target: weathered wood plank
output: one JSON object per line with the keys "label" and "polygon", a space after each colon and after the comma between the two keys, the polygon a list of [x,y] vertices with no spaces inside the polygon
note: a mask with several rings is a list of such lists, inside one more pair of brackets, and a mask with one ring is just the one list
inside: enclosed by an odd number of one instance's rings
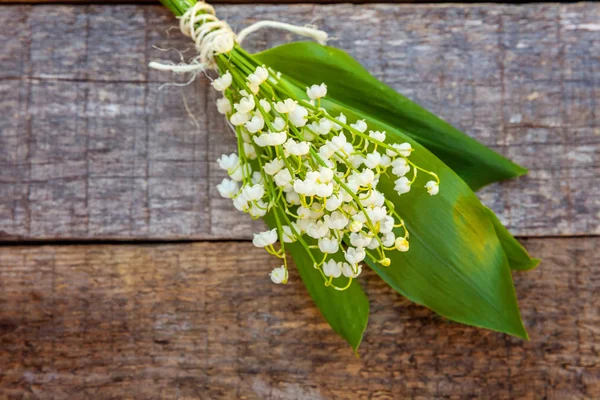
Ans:
{"label": "weathered wood plank", "polygon": [[[177,54],[158,51],[151,46],[189,48],[189,41],[174,31],[169,38],[164,31],[175,23],[171,15],[159,6],[123,6],[4,6],[0,13],[0,37],[5,48],[0,57],[0,112],[9,118],[0,119],[0,230],[4,239],[195,238],[249,238],[254,226],[216,193],[215,186],[223,176],[213,160],[221,153],[233,151],[235,142],[212,104],[215,98],[204,77],[187,87],[158,87],[174,77],[147,69],[148,60],[175,59]],[[600,25],[600,5],[591,3],[567,5],[551,4],[516,7],[504,5],[440,6],[365,5],[219,6],[220,14],[238,28],[260,19],[275,19],[303,24],[315,20],[337,38],[332,44],[347,50],[381,79],[495,149],[530,168],[531,173],[525,178],[488,188],[480,194],[516,235],[531,236],[600,234],[600,166],[598,152],[600,124],[596,103],[600,93]],[[251,48],[260,49],[293,39],[288,35],[270,32],[256,34]],[[184,101],[195,117],[191,119],[184,106]]]}
{"label": "weathered wood plank", "polygon": [[495,333],[446,322],[423,308],[404,301],[370,271],[362,281],[372,301],[372,314],[359,359],[325,324],[293,270],[289,286],[271,285],[267,275],[278,261],[248,243],[205,243],[155,246],[119,245],[3,247],[0,259],[0,397],[69,398],[116,398],[126,393],[133,398],[168,398],[329,399],[404,398],[585,399],[600,398],[600,280],[599,238],[530,239],[524,242],[532,254],[544,254],[544,262],[536,272],[515,274],[518,297],[531,338],[528,342]]}

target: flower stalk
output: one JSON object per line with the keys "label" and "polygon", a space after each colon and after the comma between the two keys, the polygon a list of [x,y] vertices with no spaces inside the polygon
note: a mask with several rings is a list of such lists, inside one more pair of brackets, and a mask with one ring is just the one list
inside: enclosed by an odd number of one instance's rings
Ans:
{"label": "flower stalk", "polygon": [[[409,232],[400,214],[389,199],[377,189],[382,174],[395,179],[395,191],[400,195],[407,193],[417,184],[432,196],[438,194],[440,181],[437,175],[418,166],[410,158],[413,149],[409,143],[386,144],[386,132],[370,130],[368,120],[351,121],[343,114],[333,115],[320,101],[327,96],[327,82],[307,87],[304,95],[282,74],[260,63],[231,39],[231,33],[220,21],[216,23],[211,7],[189,0],[163,1],[188,24],[187,30],[203,48],[199,49],[202,65],[218,70],[220,76],[212,81],[212,87],[223,94],[217,102],[217,110],[226,117],[238,140],[238,151],[218,158],[218,166],[229,174],[217,187],[221,196],[231,199],[235,208],[250,215],[254,219],[272,215],[276,225],[274,229],[254,235],[253,244],[282,260],[282,265],[271,272],[270,277],[273,283],[288,283],[288,263],[285,249],[286,243],[299,242],[323,278],[324,285],[340,291],[346,290],[362,271],[361,263],[367,258],[385,267],[394,267],[386,253],[394,251],[409,252]],[[195,5],[195,11],[190,15],[189,8]]]}

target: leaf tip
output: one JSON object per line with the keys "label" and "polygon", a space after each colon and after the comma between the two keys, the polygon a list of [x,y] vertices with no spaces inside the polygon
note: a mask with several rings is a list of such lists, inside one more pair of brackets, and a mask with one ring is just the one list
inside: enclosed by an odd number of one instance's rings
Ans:
{"label": "leaf tip", "polygon": [[521,324],[521,328],[519,333],[513,335],[521,339],[528,341],[530,340],[530,336],[529,336],[527,331],[523,324]]}
{"label": "leaf tip", "polygon": [[526,168],[518,164],[514,164],[517,166],[517,176],[521,176],[529,173],[529,170]]}
{"label": "leaf tip", "polygon": [[364,337],[364,333],[365,333],[367,328],[370,311],[369,308],[367,311],[367,315],[365,319],[364,325],[357,340],[353,343],[349,341],[348,340],[353,350],[354,354],[358,359],[360,356],[358,350],[361,344]]}

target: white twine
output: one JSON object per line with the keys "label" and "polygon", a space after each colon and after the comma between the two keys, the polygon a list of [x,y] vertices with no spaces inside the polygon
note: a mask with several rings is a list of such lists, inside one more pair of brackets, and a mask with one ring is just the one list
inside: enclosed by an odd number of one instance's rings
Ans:
{"label": "white twine", "polygon": [[188,63],[172,64],[165,64],[157,62],[150,62],[148,67],[163,71],[170,71],[176,73],[191,73],[195,74],[208,68],[215,69],[214,55],[230,52],[236,43],[241,44],[251,34],[259,30],[267,28],[281,29],[298,35],[311,38],[324,45],[327,41],[328,37],[327,33],[309,25],[302,27],[280,22],[263,20],[245,28],[236,35],[227,23],[217,18],[213,7],[203,1],[199,1],[185,12],[180,18],[180,31],[194,41],[198,55]]}
{"label": "white twine", "polygon": [[328,35],[326,32],[319,30],[313,25],[309,25],[302,27],[290,24],[275,21],[263,20],[243,29],[237,36],[237,43],[242,45],[242,41],[249,35],[261,29],[267,28],[271,28],[285,30],[298,35],[311,38],[315,40],[320,44],[325,45],[328,39]]}

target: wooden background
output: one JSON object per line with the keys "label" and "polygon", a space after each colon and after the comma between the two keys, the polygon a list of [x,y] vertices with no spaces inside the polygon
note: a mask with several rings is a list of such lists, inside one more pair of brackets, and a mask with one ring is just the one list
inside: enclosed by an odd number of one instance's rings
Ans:
{"label": "wooden background", "polygon": [[[214,107],[215,96],[204,77],[186,87],[162,86],[175,78],[146,68],[149,60],[174,60],[178,55],[152,47],[187,49],[190,42],[175,31],[165,31],[176,22],[167,11],[155,5],[0,5],[0,327],[0,398],[174,398],[327,399],[457,398],[600,399],[600,163],[600,4],[474,5],[312,5],[219,5],[219,13],[237,29],[263,18],[302,24],[315,21],[337,39],[331,43],[350,52],[379,78],[493,148],[531,169],[527,177],[486,188],[479,194],[542,263],[535,272],[515,274],[517,293],[531,340],[527,342],[494,333],[450,323],[402,299],[368,271],[362,280],[372,304],[370,323],[358,358],[321,318],[294,272],[287,287],[271,285],[267,275],[277,262],[247,242],[260,223],[252,223],[216,194],[215,185],[224,176],[216,167],[216,156],[234,150],[234,141]],[[248,41],[250,49],[260,49],[295,39],[285,34],[262,31]]]}

